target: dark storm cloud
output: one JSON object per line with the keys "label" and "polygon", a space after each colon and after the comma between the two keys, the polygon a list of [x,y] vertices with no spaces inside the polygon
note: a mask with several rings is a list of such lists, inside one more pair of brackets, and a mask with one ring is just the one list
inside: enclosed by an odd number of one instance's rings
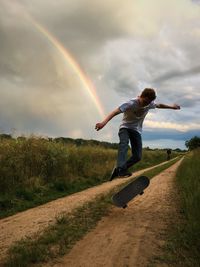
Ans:
{"label": "dark storm cloud", "polygon": [[[200,53],[199,38],[199,23],[198,6],[183,0],[173,2],[152,0],[150,6],[148,1],[139,1],[127,0],[123,1],[109,0],[72,0],[27,0],[13,1],[1,0],[0,7],[0,109],[1,118],[0,128],[11,127],[18,125],[24,131],[28,129],[57,134],[61,131],[66,134],[79,128],[91,135],[91,118],[83,120],[82,114],[95,113],[94,104],[89,112],[84,109],[85,103],[89,106],[92,101],[86,97],[83,102],[77,95],[81,95],[82,86],[77,76],[70,68],[54,46],[49,41],[25,16],[29,14],[52,34],[73,56],[84,70],[97,85],[105,100],[102,104],[104,107],[118,104],[122,98],[136,97],[139,91],[146,87],[158,86],[158,101],[170,104],[175,102],[183,106],[181,112],[175,115],[162,112],[163,120],[183,125],[192,123],[196,124],[200,98],[199,93],[199,80],[197,79],[200,67],[195,63]],[[153,133],[158,138],[165,138],[182,136],[182,132],[174,132],[166,130]],[[53,130],[52,122],[57,124]],[[149,137],[154,138],[149,131]],[[155,116],[154,121],[160,120]]]}
{"label": "dark storm cloud", "polygon": [[175,70],[167,72],[164,74],[158,77],[153,80],[153,83],[158,83],[160,84],[168,80],[173,79],[179,79],[183,77],[185,78],[186,77],[192,75],[196,75],[200,74],[200,66],[196,66],[192,68],[184,71]]}
{"label": "dark storm cloud", "polygon": [[[35,20],[42,24],[50,30],[73,54],[77,55],[82,60],[99,50],[107,41],[127,35],[129,26],[127,27],[128,23],[125,23],[127,16],[130,12],[128,6],[132,2],[128,0],[126,5],[122,5],[118,2],[113,0],[107,1],[90,0],[78,1],[64,1],[60,0],[55,2],[46,0],[42,1],[34,1],[35,5],[30,5],[29,1],[24,0],[23,3],[24,9],[33,16]],[[123,19],[124,23],[121,23]]]}
{"label": "dark storm cloud", "polygon": [[200,0],[192,0],[192,2],[196,4],[200,4]]}
{"label": "dark storm cloud", "polygon": [[143,134],[144,139],[149,141],[150,140],[166,139],[177,140],[177,141],[180,140],[185,141],[190,139],[194,136],[200,136],[200,130],[198,129],[190,130],[186,132],[182,132],[175,130],[170,130],[170,129],[166,131],[167,130],[156,129],[156,131],[151,131],[145,130]]}
{"label": "dark storm cloud", "polygon": [[175,83],[176,82],[169,83],[168,85],[164,86],[158,86],[157,93],[158,97],[157,102],[163,102],[167,100],[167,102],[172,103],[178,103],[180,104],[182,108],[186,109],[198,107],[200,103],[200,95],[199,84],[193,83],[193,86],[190,86],[190,82],[188,86],[187,85],[187,80],[184,81]]}
{"label": "dark storm cloud", "polygon": [[[128,97],[132,96],[134,91],[137,91],[138,87],[137,81],[134,76],[130,74],[130,68],[124,65],[124,67],[121,65],[116,64],[114,69],[110,69],[110,71],[108,71],[104,77],[105,80],[108,85],[108,87],[112,88],[115,91],[120,94],[125,95]],[[122,70],[123,68],[123,72]]]}
{"label": "dark storm cloud", "polygon": [[23,80],[24,84],[33,86],[43,83],[49,75],[47,74],[50,72],[55,72],[55,67],[49,52],[46,48],[45,42],[38,37],[38,34],[31,28],[30,30],[30,25],[27,25],[27,21],[25,21],[21,18],[16,17],[17,22],[14,23],[14,19],[10,13],[5,9],[5,10],[1,17],[0,34],[0,59],[0,77],[4,78],[9,79],[9,83],[13,79],[15,83],[16,79]]}

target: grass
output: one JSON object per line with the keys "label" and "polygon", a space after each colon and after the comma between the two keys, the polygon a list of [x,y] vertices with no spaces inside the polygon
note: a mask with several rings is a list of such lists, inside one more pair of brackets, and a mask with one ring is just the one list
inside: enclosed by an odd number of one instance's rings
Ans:
{"label": "grass", "polygon": [[[117,155],[117,150],[93,145],[77,146],[73,144],[64,144],[37,137],[31,137],[20,139],[4,139],[0,140],[0,218],[15,214],[16,213],[45,203],[50,201],[85,189],[102,183],[107,180],[115,163]],[[166,160],[166,150],[159,150],[153,151],[143,149],[143,160],[135,166],[134,171],[155,165]],[[178,153],[172,151],[172,157],[176,157]]]}
{"label": "grass", "polygon": [[[99,197],[94,201],[88,203],[81,207],[77,209],[71,214],[63,214],[58,217],[56,224],[47,228],[45,232],[41,235],[30,238],[27,238],[18,242],[10,249],[6,264],[4,265],[10,267],[19,266],[21,267],[30,266],[36,263],[42,263],[46,262],[51,261],[57,257],[61,256],[68,252],[76,242],[82,238],[88,231],[95,227],[97,223],[102,217],[107,215],[112,207],[111,195],[124,185],[119,186],[112,190],[109,194],[103,195]],[[145,173],[149,177],[151,178],[170,166],[179,159],[175,159],[163,165]]]}
{"label": "grass", "polygon": [[176,182],[180,196],[179,201],[177,204],[177,209],[181,212],[177,214],[177,218],[174,224],[169,226],[167,237],[167,242],[162,254],[158,257],[157,262],[163,262],[171,266],[184,267],[195,267],[200,266],[200,198],[200,149],[198,149],[193,151],[186,155],[182,163],[179,168],[177,173]]}
{"label": "grass", "polygon": [[143,173],[143,175],[145,175],[149,177],[150,179],[157,175],[159,173],[166,169],[175,163],[179,160],[180,160],[180,157],[173,159],[170,161],[160,166],[153,168],[153,169]]}
{"label": "grass", "polygon": [[91,202],[86,204],[71,214],[65,214],[57,216],[57,222],[55,225],[50,227],[39,237],[35,236],[34,239],[25,239],[16,244],[10,251],[9,261],[7,262],[6,266],[14,267],[19,266],[29,266],[36,263],[46,262],[56,257],[64,255],[68,251],[72,248],[76,241],[80,240],[86,232],[95,227],[96,223],[100,220],[102,216],[108,214],[109,209],[107,205],[109,202],[109,198],[101,197],[96,200],[95,202]]}

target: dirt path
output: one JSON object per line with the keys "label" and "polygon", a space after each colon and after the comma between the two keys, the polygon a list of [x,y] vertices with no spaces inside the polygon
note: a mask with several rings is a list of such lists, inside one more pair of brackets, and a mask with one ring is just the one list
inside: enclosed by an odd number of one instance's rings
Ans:
{"label": "dirt path", "polygon": [[[0,220],[0,263],[6,254],[6,252],[13,242],[17,241],[21,239],[26,236],[30,236],[37,232],[43,231],[50,223],[54,223],[57,215],[63,212],[69,212],[86,202],[87,202],[99,195],[106,192],[110,191],[114,187],[132,178],[127,178],[125,179],[117,179],[110,182],[106,182],[101,185],[91,188],[64,198],[59,199],[40,206],[17,214]],[[117,209],[113,209],[113,222],[111,222],[110,227],[116,230],[115,235],[119,234],[123,231],[123,234],[128,233],[128,229],[124,222],[128,220],[131,228],[132,228],[131,223],[135,223],[131,218],[131,216],[135,217],[135,213],[134,209],[131,213],[132,208],[135,209],[141,201],[143,208],[147,210],[145,207],[146,200],[147,194],[145,194],[144,202],[142,197],[138,200],[136,205],[135,201],[133,207],[130,204],[130,209],[125,212],[121,210]],[[109,226],[105,226],[105,235],[100,228],[99,235],[103,234],[105,240],[110,240],[111,245],[113,241],[112,237],[109,238],[106,233]],[[159,202],[160,198],[158,194],[162,189],[162,187],[159,187],[156,194],[157,202]],[[155,183],[154,181],[149,189],[151,189],[148,194],[155,190],[153,188]],[[121,219],[122,227],[126,227],[121,231],[119,231],[119,225]],[[134,174],[134,176],[140,175],[145,170],[142,170]],[[73,265],[76,266],[95,266],[93,265],[84,265]],[[130,219],[128,219],[123,216],[130,216]],[[116,245],[120,244],[115,239]],[[141,218],[141,212],[137,215]],[[146,203],[149,205],[153,205],[153,203]],[[155,204],[156,209],[159,204]],[[143,209],[140,206],[138,209],[139,210]],[[92,243],[91,243],[89,247],[92,247]],[[109,250],[105,253],[109,254]],[[149,202],[153,201],[150,198]],[[111,218],[108,218],[108,223]],[[152,168],[150,168],[144,169],[148,170]],[[98,234],[96,237],[98,241]],[[159,186],[160,182],[156,185]],[[119,236],[119,239],[123,238]],[[102,265],[96,265],[99,266],[104,266]],[[141,223],[139,221],[139,226]],[[116,222],[118,224],[115,226]],[[99,252],[96,254],[99,255]],[[161,165],[165,163],[159,164]]]}
{"label": "dirt path", "polygon": [[170,223],[174,223],[174,214],[176,214],[176,209],[173,201],[175,196],[174,179],[177,167],[181,163],[178,162],[151,180],[150,186],[146,189],[145,194],[139,197],[130,203],[128,208],[124,210],[114,207],[109,216],[102,219],[94,230],[89,233],[80,241],[75,245],[71,251],[56,264],[44,265],[58,267],[64,266],[77,267],[115,267],[143,267],[150,266],[149,261],[155,256],[159,254],[161,247],[164,243],[166,228]]}

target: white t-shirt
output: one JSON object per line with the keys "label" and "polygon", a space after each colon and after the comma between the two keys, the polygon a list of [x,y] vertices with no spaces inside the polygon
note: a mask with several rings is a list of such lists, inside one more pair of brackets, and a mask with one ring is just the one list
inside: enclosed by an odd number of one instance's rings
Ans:
{"label": "white t-shirt", "polygon": [[126,102],[119,106],[119,108],[123,114],[122,125],[121,123],[120,128],[126,128],[135,130],[139,132],[140,133],[142,133],[142,127],[144,119],[150,109],[155,109],[156,107],[156,105],[153,100],[148,106],[142,107],[139,105],[139,101],[137,97]]}

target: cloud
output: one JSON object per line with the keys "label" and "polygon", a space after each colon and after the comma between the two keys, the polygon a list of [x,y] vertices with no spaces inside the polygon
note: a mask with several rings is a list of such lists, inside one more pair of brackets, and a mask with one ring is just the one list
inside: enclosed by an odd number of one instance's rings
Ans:
{"label": "cloud", "polygon": [[200,0],[192,0],[192,2],[196,4],[200,4]]}
{"label": "cloud", "polygon": [[165,140],[177,140],[184,141],[189,140],[193,137],[195,136],[199,136],[199,129],[190,130],[186,132],[182,132],[174,130],[166,130],[158,129],[155,131],[150,131],[148,130],[144,131],[143,136],[143,137],[145,141],[158,140],[160,139]]}
{"label": "cloud", "polygon": [[178,78],[185,77],[192,75],[196,75],[200,74],[200,66],[196,66],[188,70],[183,71],[179,70],[172,70],[153,80],[153,83],[157,83],[161,84],[161,83],[166,81],[172,79]]}
{"label": "cloud", "polygon": [[200,125],[197,123],[191,123],[185,124],[181,123],[165,122],[164,121],[162,122],[150,120],[146,119],[148,120],[145,120],[145,124],[144,125],[148,128],[150,128],[155,129],[153,128],[159,129],[176,130],[180,132],[186,132],[193,129],[199,129],[200,131]]}
{"label": "cloud", "polygon": [[185,143],[185,141],[183,140],[164,139],[157,139],[155,140],[145,140],[143,143],[144,147],[157,148],[166,149],[168,148],[175,149],[179,148],[180,149],[186,150]]}
{"label": "cloud", "polygon": [[[152,113],[151,122],[145,130],[156,129],[161,130],[164,126],[165,132],[173,130],[190,132],[190,126],[194,130],[199,121],[198,116],[200,98],[199,91],[199,75],[200,67],[196,62],[200,52],[200,30],[199,1],[179,0],[175,1],[143,0],[126,0],[122,3],[118,0],[103,1],[77,0],[72,1],[60,0],[55,1],[47,0],[34,0],[10,1],[2,0],[0,4],[0,109],[1,115],[0,128],[7,129],[17,127],[24,131],[35,131],[57,135],[65,134],[80,135],[92,137],[97,135],[92,132],[93,126],[99,118],[99,114],[76,74],[49,41],[27,18],[28,13],[39,23],[49,30],[53,36],[67,48],[93,82],[106,111],[109,111],[124,101],[137,96],[144,87],[155,87],[157,91],[157,102],[169,104],[176,102],[182,106],[181,112],[177,113],[163,111]],[[118,120],[110,122],[116,132]],[[102,136],[106,138],[114,138],[109,134],[103,132]]]}

